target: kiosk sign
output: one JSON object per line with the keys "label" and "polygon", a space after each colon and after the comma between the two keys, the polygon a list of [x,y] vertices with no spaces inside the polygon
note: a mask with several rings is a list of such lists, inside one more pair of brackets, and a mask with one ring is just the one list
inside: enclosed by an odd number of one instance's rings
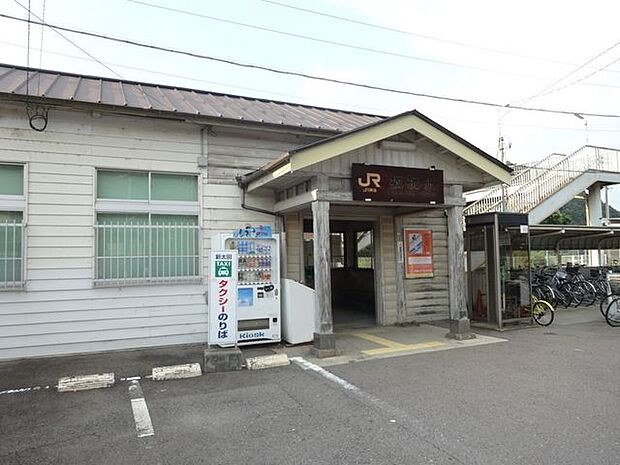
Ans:
{"label": "kiosk sign", "polygon": [[209,344],[222,346],[236,344],[237,320],[236,312],[237,302],[237,267],[238,259],[236,250],[212,251],[210,257],[210,285],[208,297],[209,307]]}

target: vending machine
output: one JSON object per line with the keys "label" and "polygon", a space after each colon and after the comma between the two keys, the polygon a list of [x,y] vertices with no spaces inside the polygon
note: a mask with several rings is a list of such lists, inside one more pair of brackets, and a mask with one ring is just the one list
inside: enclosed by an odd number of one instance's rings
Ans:
{"label": "vending machine", "polygon": [[220,234],[214,238],[212,248],[219,250],[237,250],[238,260],[237,303],[237,345],[244,345],[277,342],[281,341],[281,299],[280,278],[279,235],[270,233],[256,235],[246,229],[228,234]]}

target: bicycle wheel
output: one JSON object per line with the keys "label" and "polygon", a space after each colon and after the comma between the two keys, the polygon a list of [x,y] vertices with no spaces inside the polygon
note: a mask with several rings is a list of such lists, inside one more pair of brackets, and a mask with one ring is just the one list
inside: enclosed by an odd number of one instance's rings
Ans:
{"label": "bicycle wheel", "polygon": [[583,299],[583,292],[574,283],[568,282],[564,282],[560,287],[559,291],[565,295],[569,296],[570,300],[569,306],[578,307],[582,303]]}
{"label": "bicycle wheel", "polygon": [[608,307],[614,298],[618,297],[617,295],[613,294],[610,293],[602,299],[599,305],[599,308],[601,313],[604,318]]}
{"label": "bicycle wheel", "polygon": [[581,281],[576,283],[578,287],[582,293],[583,297],[581,304],[587,306],[593,305],[596,300],[596,290],[594,286],[590,283],[586,281]]}
{"label": "bicycle wheel", "polygon": [[596,290],[597,294],[597,298],[601,299],[602,300],[606,298],[611,292],[610,286],[608,281],[604,279],[597,279],[592,282]]}
{"label": "bicycle wheel", "polygon": [[547,302],[543,300],[537,300],[532,306],[532,315],[536,323],[542,326],[549,326],[553,322],[554,318],[554,311],[552,306]]}
{"label": "bicycle wheel", "polygon": [[616,296],[609,304],[606,310],[605,315],[606,322],[613,327],[620,327],[620,296]]}
{"label": "bicycle wheel", "polygon": [[556,298],[558,304],[563,306],[563,307],[567,308],[571,305],[572,301],[572,296],[568,291],[568,287],[564,287],[561,285],[554,290]]}
{"label": "bicycle wheel", "polygon": [[554,309],[558,304],[555,291],[549,285],[545,284],[538,284],[536,288],[537,292],[535,295],[541,300],[548,302]]}

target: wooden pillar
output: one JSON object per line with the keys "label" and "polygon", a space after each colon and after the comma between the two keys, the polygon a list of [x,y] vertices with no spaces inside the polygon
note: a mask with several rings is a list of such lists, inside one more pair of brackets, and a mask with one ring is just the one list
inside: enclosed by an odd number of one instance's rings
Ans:
{"label": "wooden pillar", "polygon": [[[470,330],[470,322],[467,315],[465,263],[464,252],[463,217],[463,206],[451,206],[447,210],[448,248],[449,278],[449,297],[450,331],[447,336],[458,340],[469,339],[475,337]],[[452,196],[458,197],[462,197],[462,186],[451,186]]]}
{"label": "wooden pillar", "polygon": [[329,216],[329,201],[317,200],[312,203],[314,242],[313,240],[314,261],[315,305],[315,322],[314,345],[313,351],[315,355],[322,358],[336,355],[335,336],[333,332],[333,322],[331,298],[331,262]]}

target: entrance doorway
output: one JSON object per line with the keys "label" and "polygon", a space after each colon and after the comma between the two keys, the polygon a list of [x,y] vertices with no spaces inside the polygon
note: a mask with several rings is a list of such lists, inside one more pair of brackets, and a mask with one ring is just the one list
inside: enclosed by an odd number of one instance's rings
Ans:
{"label": "entrance doorway", "polygon": [[[374,223],[366,221],[330,220],[331,277],[332,307],[334,326],[341,328],[367,327],[376,325],[375,292],[375,262]],[[312,220],[304,220],[304,279],[306,284],[314,289],[314,261]]]}

